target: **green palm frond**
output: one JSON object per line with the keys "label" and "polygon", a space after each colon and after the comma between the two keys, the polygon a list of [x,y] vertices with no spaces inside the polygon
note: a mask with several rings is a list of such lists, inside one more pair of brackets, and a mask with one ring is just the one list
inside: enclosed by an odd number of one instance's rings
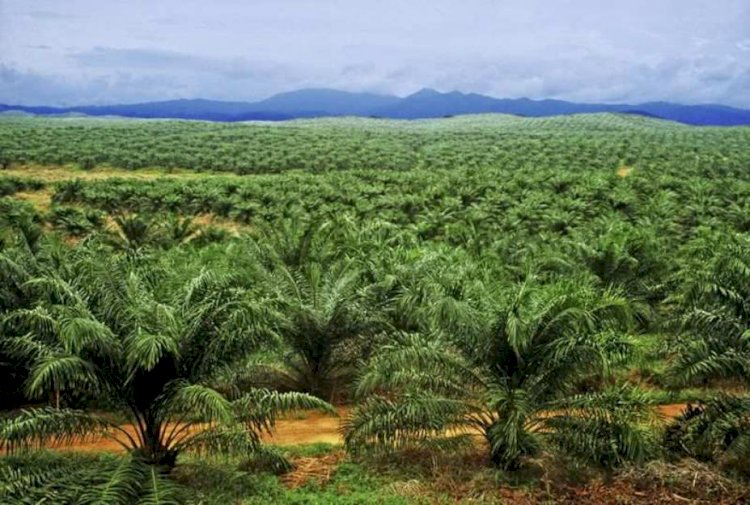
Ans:
{"label": "green palm frond", "polygon": [[168,479],[159,472],[158,468],[152,466],[148,468],[140,497],[137,502],[137,505],[181,505],[182,502],[180,490],[176,484]]}
{"label": "green palm frond", "polygon": [[312,395],[296,392],[281,392],[262,389],[253,389],[232,403],[238,420],[243,423],[252,431],[256,433],[271,433],[276,420],[280,414],[297,410],[306,410],[315,409],[336,416],[336,410],[328,403]]}
{"label": "green palm frond", "polygon": [[46,276],[34,278],[28,281],[26,285],[33,289],[40,291],[46,298],[53,301],[53,303],[58,303],[73,306],[85,306],[85,300],[81,293],[72,285],[67,281],[56,276]]}
{"label": "green palm frond", "polygon": [[32,503],[76,503],[86,485],[84,472],[70,466],[69,461],[59,458],[52,458],[46,457],[36,458],[25,456],[6,456],[0,463],[0,502],[15,505],[24,505]]}
{"label": "green palm frond", "polygon": [[674,452],[700,459],[717,461],[735,459],[742,465],[746,463],[750,457],[750,397],[721,394],[698,406],[688,406],[681,416],[674,420],[667,429],[665,435],[665,446]]}
{"label": "green palm frond", "polygon": [[655,424],[657,420],[655,413],[653,400],[647,393],[628,387],[620,387],[593,394],[579,395],[558,402],[553,406],[555,414],[542,419],[543,426],[551,431],[550,439],[564,454],[578,458],[584,461],[609,468],[622,465],[626,462],[642,462],[656,454],[657,446]]}
{"label": "green palm frond", "polygon": [[95,368],[92,363],[76,355],[50,355],[41,357],[32,367],[26,388],[28,395],[32,398],[38,398],[50,392],[69,389],[96,390],[100,385]]}
{"label": "green palm frond", "polygon": [[19,336],[4,336],[0,341],[0,349],[9,355],[14,357],[27,363],[32,363],[38,360],[52,356],[60,349],[41,340],[30,334],[26,334]]}
{"label": "green palm frond", "polygon": [[5,503],[21,503],[21,496],[27,493],[29,489],[39,488],[50,482],[54,481],[58,479],[69,472],[69,469],[64,467],[51,467],[47,466],[30,469],[16,468],[4,465],[0,469],[0,499]]}
{"label": "green palm frond", "polygon": [[11,325],[22,328],[26,331],[32,332],[36,335],[41,336],[47,336],[51,334],[55,331],[57,325],[55,319],[45,307],[39,306],[32,309],[18,309],[7,314],[3,319],[3,323],[6,327]]}
{"label": "green palm frond", "polygon": [[137,331],[126,339],[124,343],[127,362],[132,374],[139,370],[150,371],[165,357],[173,357],[177,355],[179,350],[177,342],[170,335],[162,333],[151,333],[144,331]]}
{"label": "green palm frond", "polygon": [[373,396],[359,403],[342,425],[346,446],[351,450],[359,450],[371,448],[377,450],[395,450],[410,446],[428,445],[437,438],[449,438],[463,434],[459,432],[451,433],[450,430],[456,430],[467,426],[466,417],[469,409],[465,402],[424,394],[405,394],[394,400]]}
{"label": "green palm frond", "polygon": [[64,446],[74,442],[88,440],[107,435],[112,424],[101,417],[77,410],[45,408],[22,410],[19,415],[3,420],[0,424],[0,444],[6,451],[11,451],[56,445]]}
{"label": "green palm frond", "polygon": [[[121,459],[115,468],[110,472],[103,472],[95,477],[102,482],[93,481],[80,498],[80,503],[88,505],[131,505],[138,499],[145,480],[149,472],[149,468],[142,463],[129,457]],[[101,475],[104,479],[97,478]]]}
{"label": "green palm frond", "polygon": [[463,356],[447,342],[438,338],[431,338],[413,334],[400,336],[400,344],[385,346],[370,362],[358,379],[355,397],[362,398],[378,390],[418,389],[446,393],[460,389],[465,393],[467,388],[482,385],[482,379]]}
{"label": "green palm frond", "polygon": [[90,317],[64,317],[59,320],[58,329],[60,341],[67,352],[78,353],[84,350],[93,350],[99,352],[111,352],[114,347],[119,345],[111,331],[106,325],[99,321]]}
{"label": "green palm frond", "polygon": [[232,456],[247,456],[260,450],[261,445],[259,437],[253,432],[247,430],[242,424],[233,426],[219,426],[203,430],[196,434],[189,436],[175,444],[175,448],[181,451],[188,451],[193,453]]}
{"label": "green palm frond", "polygon": [[518,467],[522,458],[537,454],[542,446],[542,435],[539,428],[538,418],[545,404],[535,395],[533,390],[527,390],[506,380],[501,380],[492,384],[485,392],[483,401],[487,408],[494,415],[485,421],[484,432],[485,437],[489,443],[491,460],[496,464],[506,469],[514,469]]}
{"label": "green palm frond", "polygon": [[163,417],[176,416],[188,416],[196,422],[203,422],[227,424],[232,422],[234,418],[233,407],[230,401],[214,389],[200,384],[191,384],[184,381],[179,381],[169,386],[162,399],[158,400],[161,405],[160,412]]}
{"label": "green palm frond", "polygon": [[290,471],[294,468],[293,464],[275,447],[271,447],[263,445],[259,445],[251,453],[245,455],[249,456],[249,460],[254,468],[261,468],[272,473],[277,475],[286,473]]}

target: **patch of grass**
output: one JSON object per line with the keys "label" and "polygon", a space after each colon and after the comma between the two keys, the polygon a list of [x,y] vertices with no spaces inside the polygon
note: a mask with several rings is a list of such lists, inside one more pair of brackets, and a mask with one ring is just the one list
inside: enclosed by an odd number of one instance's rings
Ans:
{"label": "patch of grass", "polygon": [[[399,495],[389,486],[390,482],[387,478],[373,475],[363,466],[357,463],[347,462],[343,463],[336,468],[330,481],[324,484],[319,484],[312,480],[303,486],[292,489],[288,488],[280,477],[268,474],[256,474],[239,471],[236,464],[208,460],[188,459],[186,463],[177,468],[174,473],[175,479],[190,490],[191,503],[206,505],[225,505],[229,503],[248,505],[284,504],[339,505],[371,504],[398,505],[413,503],[432,503],[425,501],[413,501]],[[319,451],[330,451],[332,447],[324,447],[320,444]]]}
{"label": "patch of grass", "polygon": [[279,447],[286,456],[291,458],[296,457],[317,457],[324,456],[341,449],[339,445],[324,443],[312,443],[314,444],[287,445]]}

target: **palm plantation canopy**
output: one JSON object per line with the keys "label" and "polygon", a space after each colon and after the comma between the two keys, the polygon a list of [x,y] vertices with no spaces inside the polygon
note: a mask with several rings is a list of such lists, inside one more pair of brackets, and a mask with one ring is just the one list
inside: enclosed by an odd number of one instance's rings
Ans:
{"label": "palm plantation canopy", "polygon": [[[691,458],[740,476],[750,461],[750,402],[746,393],[750,374],[750,171],[750,129],[690,128],[635,116],[595,115],[540,120],[487,116],[406,123],[342,119],[271,125],[66,120],[0,119],[0,196],[0,376],[4,409],[0,424],[0,501],[78,503],[202,503],[180,476],[194,466],[207,471],[219,459],[244,477],[288,471],[293,466],[283,449],[261,442],[281,419],[302,419],[312,409],[335,416],[334,406],[343,407],[341,480],[360,462],[377,478],[376,461],[396,462],[409,455],[422,461],[467,452],[493,472],[494,483],[537,467],[605,470],[609,476],[634,463]],[[78,467],[70,454],[48,461],[40,450],[104,437],[120,445],[123,454]],[[658,403],[692,403],[675,421],[659,416]]]}

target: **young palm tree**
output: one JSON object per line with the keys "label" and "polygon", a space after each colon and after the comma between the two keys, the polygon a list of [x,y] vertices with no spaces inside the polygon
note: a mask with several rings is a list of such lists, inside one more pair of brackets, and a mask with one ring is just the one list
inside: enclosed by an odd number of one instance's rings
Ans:
{"label": "young palm tree", "polygon": [[133,214],[134,215],[118,215],[113,218],[113,226],[106,237],[106,242],[110,244],[114,249],[131,254],[138,254],[144,247],[156,244],[159,238],[158,228],[153,220],[145,217]]}
{"label": "young palm tree", "polygon": [[344,395],[354,376],[355,364],[369,353],[373,343],[372,339],[387,326],[382,318],[368,307],[363,297],[360,272],[349,262],[338,262],[325,267],[317,263],[309,263],[298,269],[291,269],[278,264],[267,281],[274,286],[279,303],[279,310],[283,315],[277,331],[287,350],[281,364],[256,364],[250,368],[257,374],[262,372],[266,383],[282,390],[301,391],[331,401]]}
{"label": "young palm tree", "polygon": [[299,220],[285,220],[278,223],[261,225],[258,236],[255,242],[256,255],[269,269],[279,265],[294,269],[303,267],[306,263],[314,261],[323,261],[330,253],[330,237],[334,230],[330,222],[320,222],[316,221],[304,223]]}
{"label": "young palm tree", "polygon": [[649,432],[636,424],[650,417],[647,398],[630,390],[608,390],[592,393],[580,392],[581,382],[595,374],[606,373],[613,358],[623,353],[625,342],[614,332],[630,319],[629,305],[612,291],[599,295],[586,285],[564,284],[536,286],[526,283],[518,287],[487,327],[488,331],[467,342],[451,342],[412,335],[378,355],[360,378],[357,396],[364,399],[345,424],[346,445],[353,449],[369,445],[389,449],[415,443],[447,442],[473,432],[480,432],[488,442],[491,459],[497,465],[510,469],[517,468],[526,457],[536,454],[547,442],[603,464],[614,465],[625,459],[644,458],[650,446]]}
{"label": "young palm tree", "polygon": [[600,226],[604,229],[591,238],[579,243],[576,252],[581,261],[604,286],[618,287],[632,299],[640,299],[653,302],[661,298],[660,294],[664,291],[661,285],[665,276],[668,272],[666,264],[660,259],[660,245],[652,231],[653,226],[645,226],[640,229],[616,222],[612,224],[611,220],[604,220]]}
{"label": "young palm tree", "polygon": [[[750,282],[750,241],[746,236],[738,235],[723,244],[706,244],[707,248],[712,250],[713,256],[705,259],[703,269],[687,266],[683,271],[684,281],[681,290],[675,298],[682,310],[680,339],[676,342],[677,352],[669,370],[674,382],[679,385],[703,383],[716,379],[735,380],[745,387],[750,386]],[[750,460],[750,397],[720,393],[704,405],[689,409],[678,419],[668,432],[667,437],[670,446],[690,455],[714,459],[733,458],[746,463]]]}
{"label": "young palm tree", "polygon": [[671,370],[673,378],[684,383],[721,378],[734,378],[750,384],[750,341],[747,337],[750,328],[750,240],[746,236],[736,236],[728,243],[708,246],[716,252],[704,262],[704,268],[698,270],[692,265],[687,265],[682,273],[684,281],[680,290],[674,298],[682,310],[681,325],[684,334],[678,343],[681,347]]}
{"label": "young palm tree", "polygon": [[[26,282],[54,265],[64,255],[54,241],[44,240],[44,246],[31,247],[26,228],[13,228],[7,230],[6,243],[0,250],[0,315],[19,309],[30,307],[34,300],[34,296]],[[23,383],[27,374],[27,363],[23,360],[11,355],[0,344],[0,380],[3,385],[0,396],[8,406],[23,403]],[[0,325],[0,343],[16,330],[9,325]]]}
{"label": "young palm tree", "polygon": [[271,429],[279,412],[301,408],[318,408],[330,411],[331,407],[317,398],[303,394],[253,390],[226,397],[214,387],[217,375],[261,345],[268,311],[236,278],[206,272],[191,280],[176,300],[167,302],[154,298],[153,287],[126,262],[115,260],[86,276],[68,281],[56,276],[39,277],[27,283],[41,296],[39,305],[13,312],[5,320],[17,327],[24,327],[26,332],[5,339],[4,345],[12,354],[29,359],[31,371],[26,387],[29,397],[35,398],[57,391],[85,391],[95,399],[128,412],[133,428],[128,430],[93,412],[66,409],[42,408],[28,410],[0,424],[0,444],[8,451],[65,442],[97,435],[110,436],[131,454],[133,463],[171,469],[183,451],[220,451],[247,455],[262,452],[260,433]]}

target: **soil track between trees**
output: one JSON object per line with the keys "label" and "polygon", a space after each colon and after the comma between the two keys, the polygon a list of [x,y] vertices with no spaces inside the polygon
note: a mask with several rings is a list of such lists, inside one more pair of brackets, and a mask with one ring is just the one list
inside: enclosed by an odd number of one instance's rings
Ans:
{"label": "soil track between trees", "polygon": [[[281,446],[288,445],[306,445],[320,443],[324,443],[336,445],[344,443],[340,430],[340,422],[349,412],[349,407],[341,407],[337,409],[339,417],[335,417],[327,414],[315,411],[307,411],[278,420],[272,434],[263,436],[263,441],[267,443]],[[64,446],[51,448],[69,451],[86,452],[123,452],[123,447],[114,440],[107,437],[83,440]],[[686,405],[678,404],[660,405],[657,409],[660,415],[666,418],[673,418],[679,415]],[[135,432],[133,425],[121,425],[129,433],[134,436]],[[195,429],[201,429],[197,425]]]}
{"label": "soil track between trees", "polygon": [[132,170],[110,167],[99,167],[89,170],[83,170],[67,165],[24,165],[15,165],[11,168],[0,171],[0,176],[35,179],[49,184],[64,181],[76,179],[89,180],[100,180],[112,178],[120,178],[146,180],[162,178],[181,179],[195,179],[215,175],[237,177],[232,173],[226,173],[201,172],[178,169],[169,170],[159,169],[144,169]]}

